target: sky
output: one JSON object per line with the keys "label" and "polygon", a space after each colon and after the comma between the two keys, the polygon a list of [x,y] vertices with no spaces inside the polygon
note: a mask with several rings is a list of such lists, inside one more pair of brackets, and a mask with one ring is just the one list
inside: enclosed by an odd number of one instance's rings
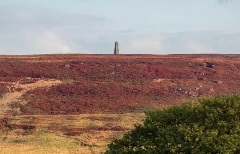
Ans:
{"label": "sky", "polygon": [[125,54],[200,54],[204,53],[219,54],[240,54],[240,0],[0,0],[0,54],[9,55],[44,54],[54,54],[58,53],[65,54],[71,53],[100,54],[112,54],[114,49],[114,42],[119,41],[120,53]]}

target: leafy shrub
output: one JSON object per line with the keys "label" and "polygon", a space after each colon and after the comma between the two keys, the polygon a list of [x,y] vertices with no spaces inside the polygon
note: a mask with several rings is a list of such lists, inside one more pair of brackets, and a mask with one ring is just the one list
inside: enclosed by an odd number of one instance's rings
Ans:
{"label": "leafy shrub", "polygon": [[148,154],[171,153],[197,153],[195,154],[204,153],[233,153],[240,154],[240,96],[234,95],[229,96],[220,96],[213,98],[200,100],[199,103],[187,103],[181,106],[170,107],[161,111],[154,111],[146,113],[146,118],[143,125],[139,125],[135,126],[135,129],[125,134],[122,139],[115,140],[108,146],[109,148],[106,152],[106,154],[126,153],[131,154]]}

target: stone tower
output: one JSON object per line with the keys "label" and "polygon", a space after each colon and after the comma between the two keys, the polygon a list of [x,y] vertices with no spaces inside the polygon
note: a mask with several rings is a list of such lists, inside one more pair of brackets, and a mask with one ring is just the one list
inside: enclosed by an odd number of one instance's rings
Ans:
{"label": "stone tower", "polygon": [[119,54],[119,46],[117,40],[115,43],[114,54],[117,55]]}

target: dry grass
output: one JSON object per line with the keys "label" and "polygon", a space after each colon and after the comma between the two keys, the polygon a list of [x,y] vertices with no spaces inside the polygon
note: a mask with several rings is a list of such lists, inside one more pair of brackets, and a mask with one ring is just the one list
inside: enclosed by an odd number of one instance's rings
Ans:
{"label": "dry grass", "polygon": [[[113,140],[120,137],[127,131],[133,128],[135,123],[141,123],[143,118],[144,118],[144,114],[85,114],[81,115],[60,115],[52,116],[48,115],[34,116],[15,116],[11,117],[9,121],[9,125],[12,126],[12,130],[6,131],[6,129],[2,129],[0,136],[0,148],[1,154],[16,154],[14,153],[23,154],[27,153],[30,154],[51,154],[58,153],[66,154],[70,153],[93,154],[98,154],[103,153],[106,149],[108,144]],[[34,126],[34,129],[27,129],[26,126]]]}
{"label": "dry grass", "polygon": [[0,146],[0,150],[2,154],[17,154],[15,153],[22,154],[27,154],[25,153],[32,154],[45,154],[56,153],[60,154],[75,153],[83,153],[81,152],[86,151],[90,148],[83,146],[81,146],[79,142],[73,139],[65,138],[67,137],[62,137],[52,133],[40,132],[33,133],[35,134],[24,136],[18,136],[12,135],[8,136],[5,140],[4,142],[2,139]]}

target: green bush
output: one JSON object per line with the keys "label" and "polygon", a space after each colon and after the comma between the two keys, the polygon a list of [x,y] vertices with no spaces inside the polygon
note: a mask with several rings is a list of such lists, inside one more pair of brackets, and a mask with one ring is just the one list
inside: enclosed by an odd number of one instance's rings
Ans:
{"label": "green bush", "polygon": [[201,100],[197,103],[187,103],[183,105],[168,108],[161,111],[154,111],[146,113],[146,118],[143,124],[135,126],[135,129],[125,134],[122,139],[114,140],[108,147],[106,154],[148,154],[171,153],[192,153],[196,154],[207,153],[233,153],[240,154],[240,96],[234,95],[229,96],[219,96],[214,98]]}

